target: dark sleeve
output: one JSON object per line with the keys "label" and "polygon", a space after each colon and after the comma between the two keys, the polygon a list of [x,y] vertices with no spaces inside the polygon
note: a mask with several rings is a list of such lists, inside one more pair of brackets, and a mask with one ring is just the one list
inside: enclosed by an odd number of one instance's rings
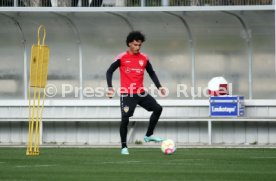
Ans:
{"label": "dark sleeve", "polygon": [[106,78],[108,87],[112,87],[112,77],[113,73],[120,65],[120,59],[117,60],[111,64],[111,65],[108,69],[106,73]]}
{"label": "dark sleeve", "polygon": [[157,88],[159,89],[161,86],[161,85],[155,72],[152,67],[151,63],[148,61],[146,67],[146,69],[150,77],[154,83]]}

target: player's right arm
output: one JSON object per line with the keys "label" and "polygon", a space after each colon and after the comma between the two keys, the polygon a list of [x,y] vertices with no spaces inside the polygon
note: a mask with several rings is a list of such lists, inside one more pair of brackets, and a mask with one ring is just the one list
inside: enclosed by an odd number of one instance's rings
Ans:
{"label": "player's right arm", "polygon": [[108,87],[107,96],[110,98],[112,98],[114,94],[115,91],[114,90],[112,84],[112,79],[113,73],[120,65],[120,59],[118,59],[112,63],[108,69],[106,73],[106,78]]}

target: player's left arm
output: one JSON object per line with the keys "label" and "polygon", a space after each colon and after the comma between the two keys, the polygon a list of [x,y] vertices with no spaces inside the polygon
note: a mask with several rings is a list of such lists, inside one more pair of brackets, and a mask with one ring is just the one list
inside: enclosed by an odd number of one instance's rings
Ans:
{"label": "player's left arm", "polygon": [[151,65],[150,61],[147,61],[146,70],[148,73],[150,77],[154,83],[156,87],[157,87],[160,92],[161,90],[162,95],[165,95],[166,93],[165,89],[161,86],[160,82],[154,70],[153,69],[152,65]]}

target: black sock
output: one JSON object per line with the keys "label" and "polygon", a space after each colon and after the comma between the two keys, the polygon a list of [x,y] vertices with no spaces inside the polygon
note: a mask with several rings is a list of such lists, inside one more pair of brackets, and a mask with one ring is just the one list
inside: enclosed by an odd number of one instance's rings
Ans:
{"label": "black sock", "polygon": [[126,142],[127,138],[127,134],[129,119],[129,117],[122,117],[120,127],[120,133],[122,148],[127,147],[127,140]]}

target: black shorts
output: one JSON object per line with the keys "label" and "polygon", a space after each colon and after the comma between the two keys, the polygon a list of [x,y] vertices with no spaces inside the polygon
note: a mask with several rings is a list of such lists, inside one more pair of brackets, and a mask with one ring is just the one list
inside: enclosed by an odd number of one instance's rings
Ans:
{"label": "black shorts", "polygon": [[140,94],[121,94],[120,98],[120,102],[121,108],[122,117],[129,117],[133,116],[133,114],[137,105],[137,104],[142,107],[148,111],[153,111],[158,109],[161,107],[157,102],[151,95],[146,92]]}

